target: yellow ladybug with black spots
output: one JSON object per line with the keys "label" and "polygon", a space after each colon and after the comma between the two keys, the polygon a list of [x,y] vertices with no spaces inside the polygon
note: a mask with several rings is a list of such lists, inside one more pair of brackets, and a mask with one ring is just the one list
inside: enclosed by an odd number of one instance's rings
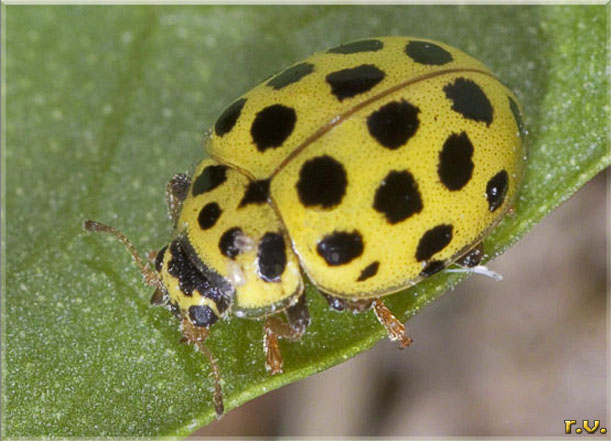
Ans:
{"label": "yellow ladybug with black spots", "polygon": [[219,369],[203,343],[212,324],[228,315],[264,320],[263,335],[267,369],[273,374],[283,371],[278,338],[296,340],[304,334],[310,320],[304,293],[304,275],[316,286],[335,310],[373,311],[392,339],[409,345],[404,326],[383,303],[382,297],[413,285],[454,263],[467,268],[478,266],[482,256],[481,242],[512,205],[521,179],[525,153],[523,145],[524,128],[517,99],[481,62],[446,44],[421,38],[381,37],[352,42],[316,54],[280,72],[230,104],[217,119],[205,146],[209,158],[202,161],[191,176],[178,174],[167,184],[166,195],[174,229],[173,240],[156,255],[153,272],[140,258],[129,241],[118,230],[98,222],[86,221],[87,230],[110,232],[126,244],[138,263],[147,283],[157,288],[151,302],[168,305],[180,319],[185,340],[198,346],[210,361],[216,377],[216,407],[219,418],[223,411]]}

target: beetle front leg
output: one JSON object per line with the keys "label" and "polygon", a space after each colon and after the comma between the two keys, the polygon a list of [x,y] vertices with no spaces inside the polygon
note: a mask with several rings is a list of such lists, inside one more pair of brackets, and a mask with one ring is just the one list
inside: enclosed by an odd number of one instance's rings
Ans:
{"label": "beetle front leg", "polygon": [[475,267],[479,265],[484,255],[484,250],[483,243],[481,242],[455,262],[457,264],[466,268],[471,268]]}
{"label": "beetle front leg", "polygon": [[218,420],[221,418],[224,412],[224,408],[222,391],[220,370],[216,361],[209,350],[204,343],[209,334],[209,331],[207,327],[199,326],[194,325],[188,318],[183,317],[181,325],[181,328],[183,336],[180,342],[183,342],[195,345],[205,356],[208,360],[212,369],[215,381],[214,386],[215,390],[214,395],[215,412]]}
{"label": "beetle front leg", "polygon": [[405,325],[393,315],[380,298],[372,299],[351,300],[343,299],[327,294],[323,294],[330,307],[335,310],[341,312],[347,310],[356,313],[361,313],[373,309],[377,318],[387,331],[388,337],[391,341],[399,341],[401,349],[405,348],[412,343],[412,339],[405,334]]}
{"label": "beetle front leg", "polygon": [[285,311],[288,321],[285,321],[275,316],[270,317],[266,319],[264,327],[264,351],[266,355],[266,361],[265,366],[266,370],[272,374],[282,373],[283,359],[277,342],[280,338],[292,341],[300,339],[304,334],[310,322],[310,317],[304,293],[302,294],[298,302]]}
{"label": "beetle front leg", "polygon": [[175,228],[179,217],[183,202],[188,194],[188,190],[191,184],[191,179],[185,174],[181,173],[175,175],[167,184],[165,193],[168,210],[174,227]]}

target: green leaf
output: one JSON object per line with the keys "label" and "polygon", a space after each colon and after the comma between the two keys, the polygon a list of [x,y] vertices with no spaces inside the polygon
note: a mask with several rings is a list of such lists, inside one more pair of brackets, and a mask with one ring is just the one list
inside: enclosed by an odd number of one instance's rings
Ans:
{"label": "green leaf", "polygon": [[[513,216],[506,219],[484,243],[489,254],[497,256],[610,163],[606,33],[608,6],[191,6],[3,6],[2,41],[3,46],[2,257],[2,437],[67,436],[183,436],[214,419],[210,367],[193,348],[176,344],[181,333],[167,309],[149,307],[150,289],[144,287],[124,248],[105,237],[82,232],[82,219],[95,218],[120,228],[144,252],[162,247],[171,234],[163,198],[165,182],[176,172],[185,171],[202,158],[202,135],[225,105],[273,72],[318,50],[361,37],[390,34],[423,36],[446,41],[485,61],[521,98],[528,127],[529,159],[524,184]],[[265,374],[261,323],[233,318],[214,326],[209,344],[222,369],[227,411],[268,391],[332,366],[374,345],[385,334],[371,313],[357,315],[332,313],[311,286],[307,293],[314,322],[300,343],[281,343],[287,373],[272,377]],[[460,280],[457,275],[439,274],[407,291],[387,298],[389,307],[404,321]]]}

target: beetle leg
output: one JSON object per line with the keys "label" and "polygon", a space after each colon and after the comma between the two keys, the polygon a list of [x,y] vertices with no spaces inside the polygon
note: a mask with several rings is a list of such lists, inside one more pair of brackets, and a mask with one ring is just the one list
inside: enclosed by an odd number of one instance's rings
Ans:
{"label": "beetle leg", "polygon": [[328,294],[322,293],[328,303],[330,308],[336,311],[343,312],[341,311],[347,310],[352,312],[356,314],[370,310],[372,305],[373,300],[369,299],[353,300],[344,299],[332,296]]}
{"label": "beetle leg", "polygon": [[483,243],[481,242],[478,244],[468,252],[456,261],[456,265],[457,264],[464,267],[471,268],[477,266],[481,261],[484,255],[484,250]]}
{"label": "beetle leg", "polygon": [[373,301],[372,305],[376,316],[380,323],[384,326],[391,341],[399,341],[401,349],[407,347],[412,343],[412,339],[405,334],[405,325],[398,319],[391,312],[384,304],[381,299],[378,298]]}
{"label": "beetle leg", "polygon": [[295,341],[301,338],[305,332],[307,327],[310,323],[310,317],[304,293],[302,294],[297,303],[291,306],[285,311],[288,321],[285,321],[276,316],[268,317],[265,322],[264,329],[264,351],[266,355],[265,369],[273,374],[282,373],[283,359],[278,344],[278,339],[281,338],[291,341]]}
{"label": "beetle leg", "polygon": [[174,227],[176,226],[179,217],[183,202],[187,196],[191,181],[189,177],[185,174],[180,173],[175,175],[167,184],[165,193],[168,210]]}
{"label": "beetle leg", "polygon": [[337,311],[342,311],[347,310],[356,314],[373,309],[377,318],[387,331],[388,336],[391,341],[399,341],[402,349],[412,344],[412,339],[405,334],[405,325],[395,317],[392,313],[384,304],[381,299],[369,299],[353,300],[343,299],[323,293],[330,307]]}
{"label": "beetle leg", "polygon": [[206,357],[212,369],[215,381],[214,386],[214,402],[217,419],[221,418],[224,412],[224,408],[221,383],[221,377],[220,370],[216,361],[209,350],[205,345],[204,342],[209,333],[208,328],[200,326],[196,326],[189,320],[185,317],[183,317],[181,327],[183,336],[180,341],[195,345]]}

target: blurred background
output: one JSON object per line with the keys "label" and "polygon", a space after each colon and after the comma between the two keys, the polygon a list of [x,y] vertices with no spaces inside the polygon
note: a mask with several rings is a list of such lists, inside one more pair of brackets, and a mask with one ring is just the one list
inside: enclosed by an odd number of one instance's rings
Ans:
{"label": "blurred background", "polygon": [[408,321],[407,329],[415,344],[401,352],[396,345],[383,339],[375,348],[331,369],[262,396],[225,415],[222,420],[196,431],[192,436],[438,436],[559,436],[566,420],[600,419],[602,426],[610,429],[608,398],[608,236],[608,184],[609,170],[600,174],[573,197],[548,216],[522,240],[488,266],[506,277],[500,282],[474,275]]}

